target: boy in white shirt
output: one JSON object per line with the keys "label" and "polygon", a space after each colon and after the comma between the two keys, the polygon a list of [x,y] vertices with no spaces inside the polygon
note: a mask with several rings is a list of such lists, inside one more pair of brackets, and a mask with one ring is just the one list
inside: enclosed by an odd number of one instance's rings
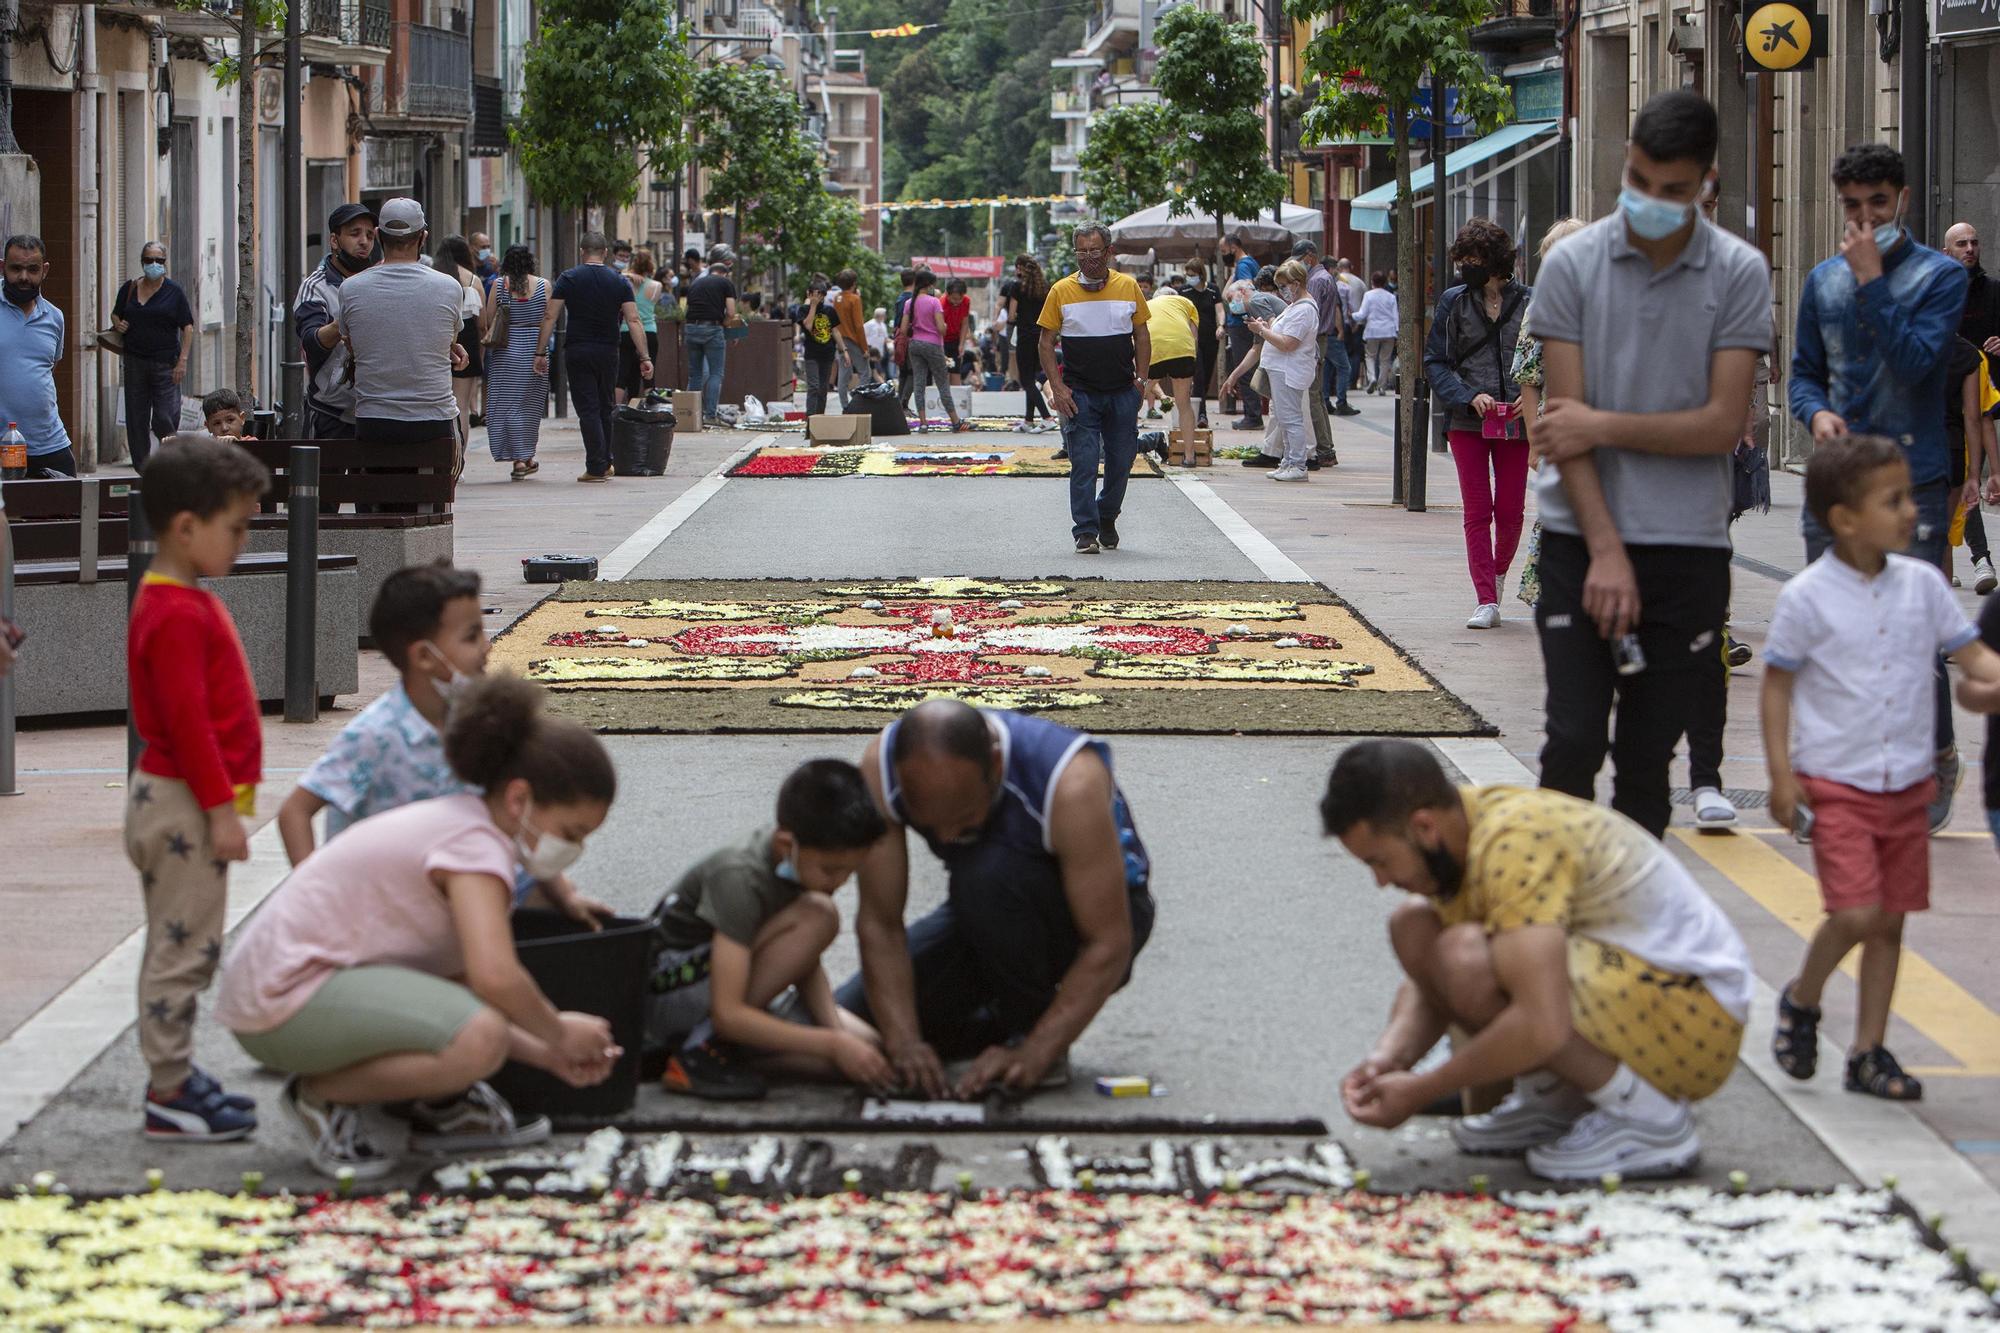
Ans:
{"label": "boy in white shirt", "polygon": [[1967,707],[1980,708],[2000,678],[2000,655],[1981,643],[1937,568],[1903,555],[1917,520],[1908,466],[1896,442],[1878,436],[1846,436],[1820,443],[1806,474],[1806,507],[1835,536],[1831,549],[1781,590],[1765,650],[1762,716],[1773,815],[1810,839],[1827,915],[1812,939],[1798,977],[1780,992],[1773,1046],[1776,1063],[1795,1079],[1810,1079],[1815,1071],[1821,994],[1828,978],[1852,949],[1861,947],[1859,1012],[1845,1072],[1846,1089],[1894,1100],[1919,1100],[1923,1088],[1884,1047],[1906,914],[1929,907],[1928,803],[1933,794],[1931,664],[1935,652],[1954,658],[1968,678],[1959,695]]}

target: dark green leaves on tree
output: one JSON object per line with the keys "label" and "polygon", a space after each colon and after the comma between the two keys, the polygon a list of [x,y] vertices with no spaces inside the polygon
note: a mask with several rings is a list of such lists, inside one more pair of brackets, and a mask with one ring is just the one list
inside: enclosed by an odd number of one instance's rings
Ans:
{"label": "dark green leaves on tree", "polygon": [[1167,200],[1177,171],[1175,120],[1166,104],[1154,102],[1117,106],[1099,113],[1091,122],[1089,140],[1079,159],[1087,212],[1093,217],[1114,220]]}
{"label": "dark green leaves on tree", "polygon": [[664,0],[542,0],[539,34],[525,53],[522,114],[509,133],[519,149],[523,173],[534,195],[559,208],[629,205],[644,171],[667,176],[685,165],[684,119],[694,64],[670,24],[671,10]]}
{"label": "dark green leaves on tree", "polygon": [[1284,195],[1285,179],[1270,166],[1265,124],[1259,112],[1265,101],[1263,53],[1249,25],[1186,4],[1166,12],[1155,31],[1159,54],[1154,81],[1174,118],[1185,175],[1182,191],[1171,203],[1173,213],[1206,212],[1217,217],[1219,238],[1222,217],[1250,217],[1276,206]]}

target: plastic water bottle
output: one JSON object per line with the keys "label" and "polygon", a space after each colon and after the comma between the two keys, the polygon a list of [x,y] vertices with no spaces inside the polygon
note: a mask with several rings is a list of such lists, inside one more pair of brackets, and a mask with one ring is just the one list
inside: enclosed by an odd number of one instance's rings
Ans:
{"label": "plastic water bottle", "polygon": [[27,473],[27,444],[16,423],[9,421],[4,435],[0,435],[0,480],[24,480]]}

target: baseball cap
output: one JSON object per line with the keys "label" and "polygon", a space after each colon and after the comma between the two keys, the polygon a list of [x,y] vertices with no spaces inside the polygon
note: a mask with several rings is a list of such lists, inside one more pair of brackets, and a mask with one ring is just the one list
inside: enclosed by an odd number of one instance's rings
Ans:
{"label": "baseball cap", "polygon": [[407,237],[426,230],[427,224],[421,207],[415,200],[407,198],[395,198],[386,202],[378,212],[379,229],[383,234],[393,237]]}
{"label": "baseball cap", "polygon": [[350,202],[338,205],[329,215],[327,231],[335,234],[354,221],[363,218],[377,222],[375,211],[362,203]]}

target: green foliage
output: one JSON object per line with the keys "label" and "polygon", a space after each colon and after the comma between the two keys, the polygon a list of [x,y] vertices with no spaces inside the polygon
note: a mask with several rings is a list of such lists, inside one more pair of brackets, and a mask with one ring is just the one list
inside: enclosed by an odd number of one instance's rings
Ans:
{"label": "green foliage", "polygon": [[[843,0],[838,17],[843,30],[943,22],[946,27],[906,39],[856,40],[866,50],[869,81],[883,90],[884,198],[909,200],[1050,194],[1057,186],[1048,151],[1063,138],[1061,126],[1050,117],[1050,91],[1073,80],[1071,70],[1050,70],[1049,61],[1067,55],[1081,39],[1084,5],[1034,9],[1018,0]],[[983,208],[900,213],[885,218],[883,251],[899,261],[912,255],[986,253],[988,214]],[[1028,210],[1015,206],[998,210],[996,246],[1003,255],[1020,250]],[[1047,207],[1034,208],[1036,237],[1049,229]]]}
{"label": "green foliage", "polygon": [[1263,52],[1249,25],[1189,5],[1168,10],[1155,31],[1159,54],[1154,81],[1171,112],[1185,175],[1183,189],[1174,202],[1173,213],[1204,212],[1215,215],[1219,234],[1223,217],[1249,217],[1274,206],[1284,197],[1285,179],[1269,165],[1265,125],[1259,113],[1265,100]]}
{"label": "green foliage", "polygon": [[1175,118],[1166,104],[1155,102],[1112,107],[1093,118],[1088,142],[1079,160],[1087,212],[1094,217],[1114,220],[1169,200],[1177,166]]}
{"label": "green foliage", "polygon": [[1343,4],[1335,0],[1289,0],[1287,11],[1296,19],[1327,17],[1330,23],[1305,48],[1306,69],[1323,84],[1317,104],[1307,113],[1303,128],[1308,142],[1343,134],[1384,133],[1388,129],[1390,106],[1414,106],[1426,76],[1439,75],[1458,93],[1457,109],[1486,133],[1501,126],[1511,113],[1511,95],[1469,43],[1470,30],[1493,15],[1490,0],[1372,0],[1366,5]]}
{"label": "green foliage", "polygon": [[510,129],[529,188],[540,200],[560,208],[630,205],[645,169],[665,176],[686,162],[683,123],[694,65],[671,25],[671,10],[664,0],[543,0],[538,38],[525,50],[522,115]]}
{"label": "green foliage", "polygon": [[747,276],[759,273],[773,257],[799,269],[837,271],[858,251],[858,215],[850,202],[830,196],[824,187],[824,155],[804,134],[801,104],[781,73],[759,66],[719,64],[702,67],[695,76],[690,120],[694,158],[709,171],[702,209],[736,215],[739,255]]}

